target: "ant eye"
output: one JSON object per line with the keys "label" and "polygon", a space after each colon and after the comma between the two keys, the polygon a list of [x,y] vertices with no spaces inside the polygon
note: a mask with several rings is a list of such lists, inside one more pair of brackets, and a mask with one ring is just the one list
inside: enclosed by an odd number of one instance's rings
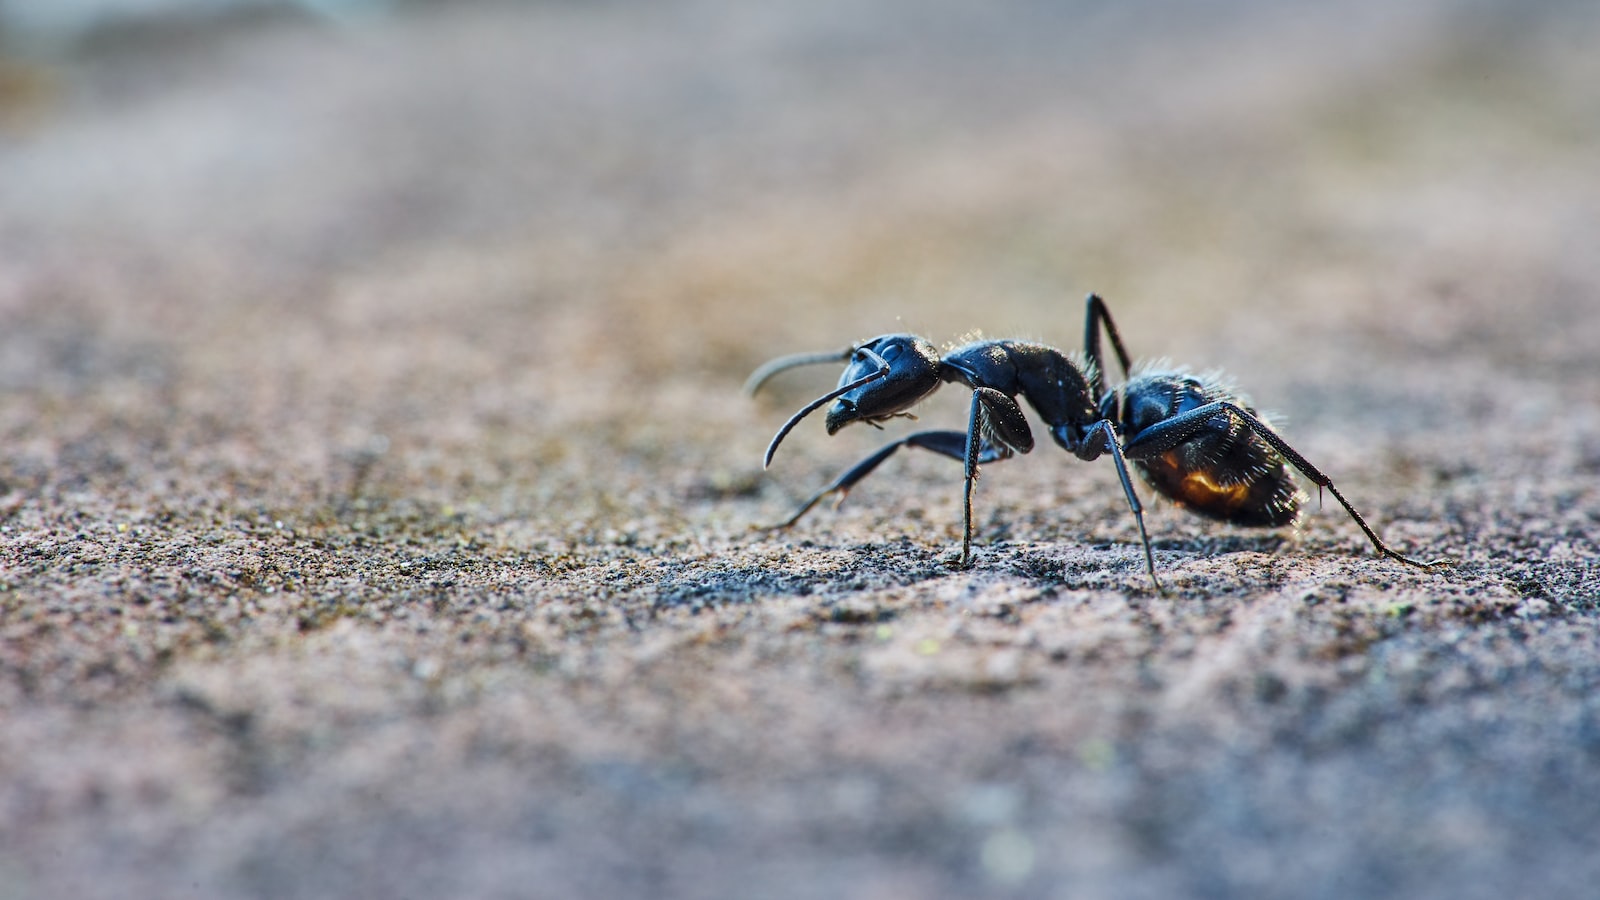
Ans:
{"label": "ant eye", "polygon": [[879,355],[887,362],[891,362],[903,353],[903,347],[899,344],[891,344],[883,349]]}

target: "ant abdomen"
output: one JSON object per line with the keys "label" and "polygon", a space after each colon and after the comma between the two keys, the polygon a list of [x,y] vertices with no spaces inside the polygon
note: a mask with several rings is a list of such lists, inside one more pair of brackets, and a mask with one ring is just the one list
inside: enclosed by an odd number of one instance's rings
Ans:
{"label": "ant abdomen", "polygon": [[[1191,421],[1181,439],[1166,426],[1185,413],[1219,402],[1235,405],[1260,418],[1247,402],[1215,378],[1179,372],[1144,372],[1128,380],[1122,391],[1122,408],[1117,418],[1126,442],[1125,454],[1143,479],[1159,493],[1191,512],[1239,526],[1278,527],[1294,523],[1304,498],[1285,459],[1248,424],[1223,408],[1197,425]],[[1116,393],[1106,397],[1108,406],[1116,404]]]}

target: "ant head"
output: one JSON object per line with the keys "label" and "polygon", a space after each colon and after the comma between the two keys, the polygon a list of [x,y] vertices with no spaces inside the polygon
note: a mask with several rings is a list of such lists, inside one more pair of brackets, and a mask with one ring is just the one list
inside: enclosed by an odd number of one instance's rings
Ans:
{"label": "ant head", "polygon": [[796,366],[842,360],[848,362],[838,387],[795,413],[778,432],[769,445],[764,461],[768,466],[785,436],[808,414],[835,400],[826,417],[827,430],[830,435],[851,422],[862,421],[875,425],[881,421],[904,413],[940,385],[940,358],[935,348],[925,340],[912,335],[899,334],[882,336],[839,353],[808,353],[778,358],[759,368],[747,382],[747,391],[752,393],[774,374]]}
{"label": "ant head", "polygon": [[839,388],[866,381],[839,396],[826,414],[826,430],[831,435],[852,422],[863,421],[873,425],[906,412],[940,386],[939,355],[931,343],[914,335],[897,334],[878,337],[855,348],[839,381]]}

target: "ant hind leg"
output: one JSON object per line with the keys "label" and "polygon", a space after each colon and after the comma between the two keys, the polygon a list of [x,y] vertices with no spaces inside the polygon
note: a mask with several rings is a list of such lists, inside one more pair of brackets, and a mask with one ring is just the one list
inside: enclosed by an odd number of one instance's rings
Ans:
{"label": "ant hind leg", "polygon": [[1216,401],[1186,412],[1146,429],[1124,448],[1130,457],[1138,458],[1158,454],[1177,446],[1206,428],[1212,419],[1227,414],[1239,420],[1318,487],[1331,493],[1365,534],[1379,555],[1422,569],[1435,569],[1449,564],[1451,560],[1443,559],[1425,562],[1406,556],[1389,547],[1334,485],[1332,480],[1307,460],[1254,414],[1229,401]]}

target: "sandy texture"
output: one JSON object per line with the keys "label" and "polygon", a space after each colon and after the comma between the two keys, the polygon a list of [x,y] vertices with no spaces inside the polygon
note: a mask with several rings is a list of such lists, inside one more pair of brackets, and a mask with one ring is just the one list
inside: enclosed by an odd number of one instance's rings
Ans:
{"label": "sandy texture", "polygon": [[[1600,491],[1600,16],[1576,2],[1246,5],[905,3],[445,5],[347,28],[278,19],[106,36],[59,60],[5,63],[0,142],[0,897],[1346,897],[1578,897],[1600,884]],[[1378,560],[1332,501],[1290,533],[1229,530],[1158,504],[1149,521],[1171,597],[1152,593],[1113,471],[1048,447],[983,472],[976,565],[958,571],[959,469],[930,454],[897,457],[836,512],[821,508],[789,533],[756,533],[885,437],[806,422],[763,475],[759,454],[781,421],[837,377],[828,367],[785,374],[757,401],[738,394],[743,376],[767,357],[907,329],[945,343],[975,329],[1077,347],[1086,292],[1108,296],[1135,354],[1227,369],[1399,548],[1460,563],[1437,575]],[[926,405],[924,425],[959,427],[966,401],[951,390]]]}

